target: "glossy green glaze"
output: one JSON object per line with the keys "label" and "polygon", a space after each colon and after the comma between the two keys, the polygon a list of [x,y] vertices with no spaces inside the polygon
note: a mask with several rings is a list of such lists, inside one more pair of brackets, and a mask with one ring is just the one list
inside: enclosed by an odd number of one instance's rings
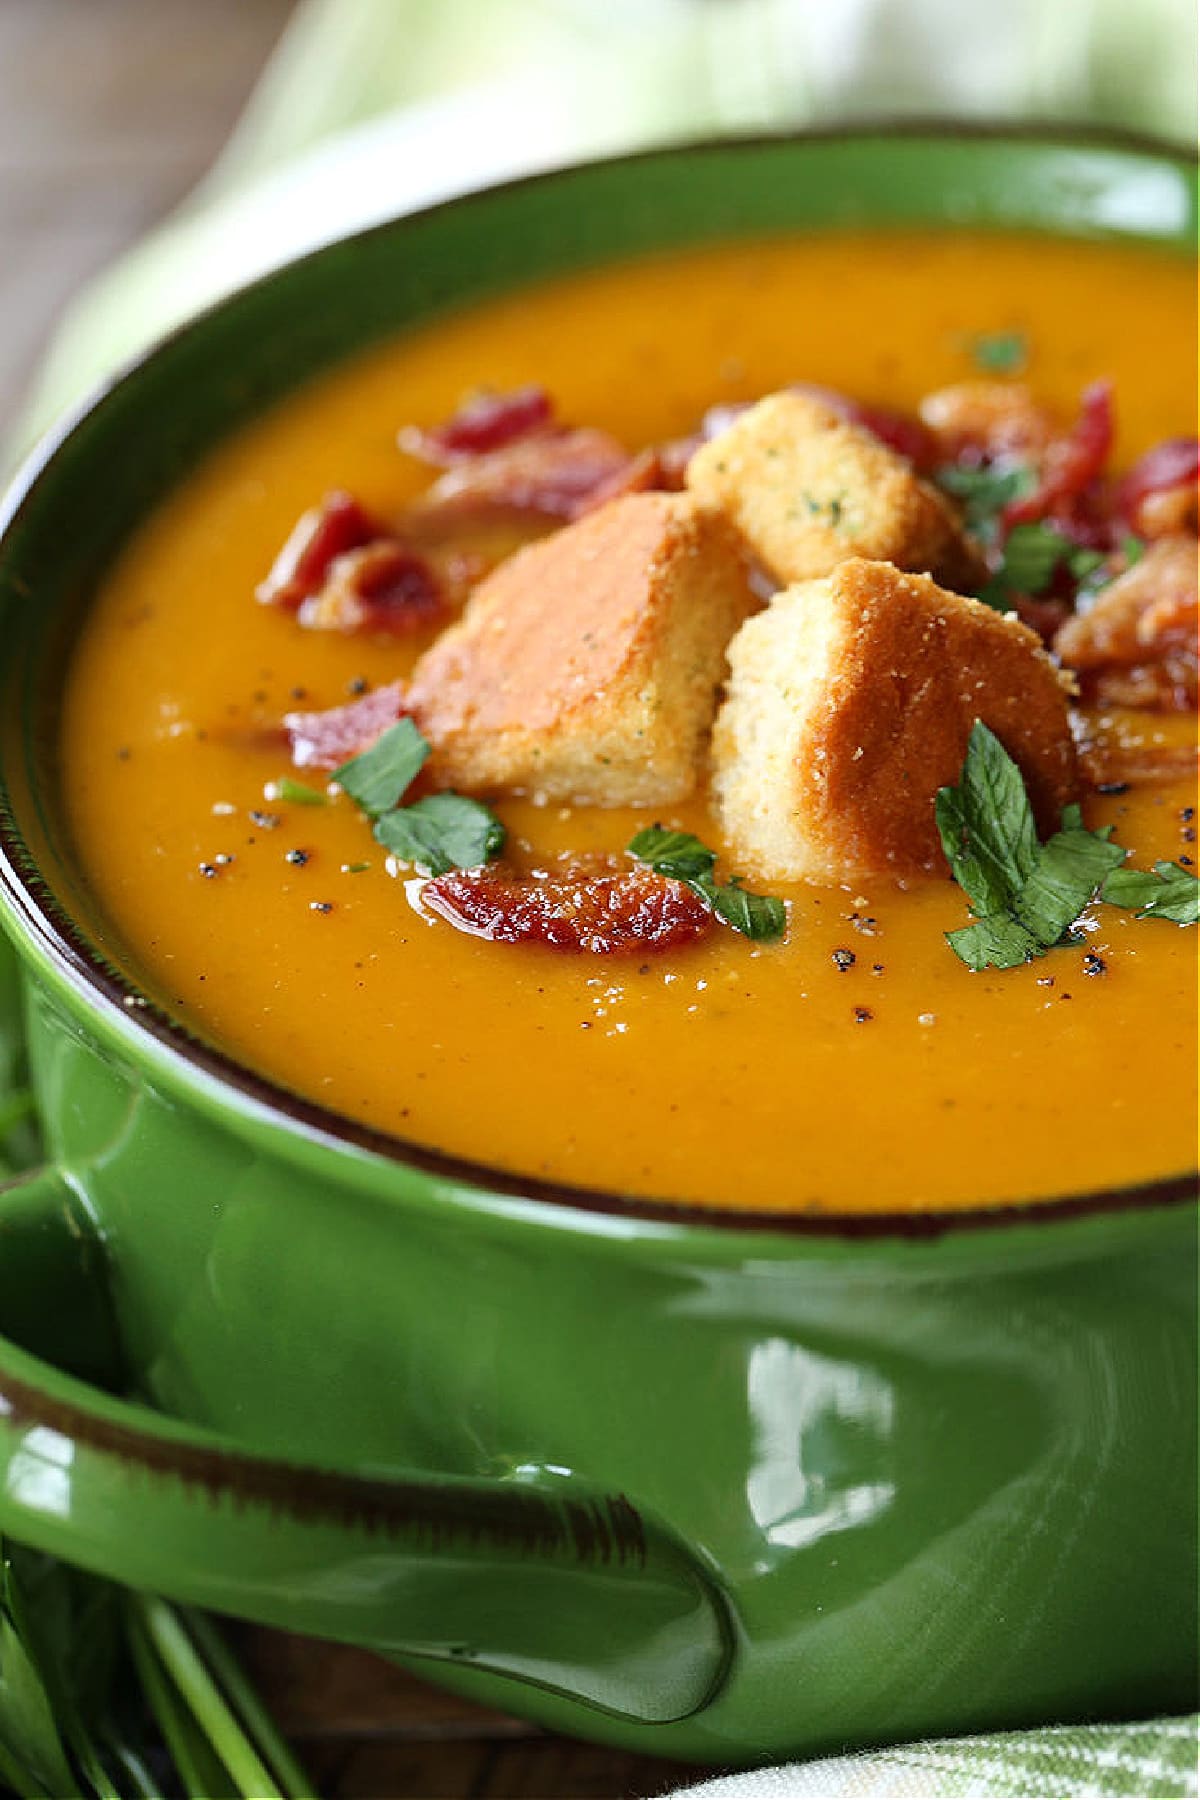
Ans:
{"label": "glossy green glaze", "polygon": [[90,960],[87,905],[56,818],[52,746],[56,669],[77,608],[123,535],[206,446],[267,400],[371,337],[520,280],[655,245],[852,220],[1025,225],[1190,246],[1189,170],[1137,148],[911,134],[678,151],[529,182],[382,229],[281,272],[169,342],[86,415],[22,488],[0,550],[0,914],[25,968],[30,1051],[51,1167],[0,1198],[0,1526],[112,1575],[200,1603],[425,1659],[460,1688],[563,1729],[726,1764],[826,1746],[1035,1721],[1169,1710],[1192,1703],[1196,1674],[1195,1539],[1196,1223],[1185,1185],[986,1220],[761,1228],[531,1190],[387,1146],[239,1077]]}

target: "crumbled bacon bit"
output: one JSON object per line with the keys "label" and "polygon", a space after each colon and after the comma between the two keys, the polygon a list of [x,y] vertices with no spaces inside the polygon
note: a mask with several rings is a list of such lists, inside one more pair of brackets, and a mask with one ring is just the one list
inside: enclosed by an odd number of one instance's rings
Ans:
{"label": "crumbled bacon bit", "polygon": [[1079,418],[1069,434],[1050,443],[1043,457],[1038,485],[1030,495],[1011,501],[1002,513],[1005,528],[1050,517],[1065,530],[1077,516],[1080,503],[1103,474],[1112,445],[1114,428],[1111,381],[1103,380],[1091,384],[1082,394]]}
{"label": "crumbled bacon bit", "polygon": [[471,397],[449,420],[431,428],[403,427],[398,438],[399,446],[408,453],[436,466],[444,467],[504,448],[520,439],[552,429],[552,403],[542,387],[530,384],[506,393],[482,392]]}
{"label": "crumbled bacon bit", "polygon": [[933,436],[919,419],[892,409],[880,407],[854,406],[850,416],[852,421],[860,424],[886,445],[908,460],[918,472],[929,472],[938,460]]}
{"label": "crumbled bacon bit", "polygon": [[1197,541],[1187,534],[1156,540],[1137,563],[1102,589],[1091,609],[1067,620],[1055,637],[1054,649],[1063,662],[1079,674],[1085,696],[1098,705],[1135,707],[1164,711],[1185,711],[1195,707],[1197,699]]}
{"label": "crumbled bacon bit", "polygon": [[386,729],[400,718],[404,710],[405,689],[402,683],[396,682],[367,693],[363,698],[325,711],[287,713],[282,723],[289,736],[293,763],[298,768],[333,769],[367,748]]}
{"label": "crumbled bacon bit", "polygon": [[406,633],[425,628],[439,619],[448,608],[442,586],[427,559],[395,539],[380,539],[348,552],[332,561],[321,589],[303,601],[298,611],[299,624],[310,629]]}
{"label": "crumbled bacon bit", "polygon": [[581,507],[581,511],[589,511],[611,500],[628,494],[651,491],[666,492],[680,492],[685,487],[687,465],[702,439],[696,436],[683,439],[670,440],[638,453],[593,490]]}
{"label": "crumbled bacon bit", "polygon": [[450,873],[425,883],[422,902],[459,929],[498,943],[537,943],[565,952],[608,955],[673,949],[700,939],[713,927],[714,917],[704,901],[683,883],[660,876],[645,868],[625,868],[607,859],[567,859],[550,869],[523,876],[504,864]]}
{"label": "crumbled bacon bit", "polygon": [[1196,534],[1199,520],[1197,489],[1193,482],[1184,485],[1158,489],[1147,493],[1134,510],[1133,525],[1137,535],[1149,541],[1186,531]]}
{"label": "crumbled bacon bit", "polygon": [[1114,509],[1135,533],[1143,537],[1158,538],[1168,534],[1196,528],[1197,510],[1197,479],[1200,472],[1200,440],[1180,437],[1163,442],[1144,455],[1130,468],[1117,485],[1114,496]]}
{"label": "crumbled bacon bit", "polygon": [[305,512],[292,530],[265,580],[256,589],[256,598],[262,603],[297,611],[305,599],[319,591],[335,559],[387,534],[353,496],[341,491],[332,491],[316,506]]}
{"label": "crumbled bacon bit", "polygon": [[1081,772],[1093,790],[1099,793],[1126,792],[1132,787],[1156,786],[1191,777],[1197,773],[1197,750],[1194,744],[1158,744],[1128,743],[1104,734],[1083,737],[1077,744]]}
{"label": "crumbled bacon bit", "polygon": [[633,458],[607,432],[585,427],[531,436],[494,451],[459,462],[437,480],[417,508],[417,516],[426,521],[440,514],[467,514],[492,511],[524,511],[570,521],[589,508],[597,491],[626,472]]}
{"label": "crumbled bacon bit", "polygon": [[1023,624],[1038,633],[1046,645],[1050,645],[1058,632],[1072,615],[1069,601],[1053,597],[1038,597],[1014,593],[1011,601],[1012,609]]}

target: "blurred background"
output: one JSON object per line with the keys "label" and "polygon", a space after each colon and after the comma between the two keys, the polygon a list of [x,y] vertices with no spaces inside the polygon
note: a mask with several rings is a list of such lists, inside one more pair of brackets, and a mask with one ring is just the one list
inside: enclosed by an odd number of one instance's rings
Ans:
{"label": "blurred background", "polygon": [[13,413],[56,314],[82,283],[180,200],[217,154],[294,6],[294,0],[0,0],[0,432]]}
{"label": "blurred background", "polygon": [[[0,0],[0,431],[11,439],[19,400],[23,440],[122,357],[222,290],[331,235],[448,193],[537,167],[671,139],[904,115],[1038,119],[1133,128],[1191,144],[1196,130],[1196,7],[1186,0],[701,0]],[[173,221],[98,283],[92,277],[169,213]],[[70,312],[47,369],[38,362],[65,306]]]}

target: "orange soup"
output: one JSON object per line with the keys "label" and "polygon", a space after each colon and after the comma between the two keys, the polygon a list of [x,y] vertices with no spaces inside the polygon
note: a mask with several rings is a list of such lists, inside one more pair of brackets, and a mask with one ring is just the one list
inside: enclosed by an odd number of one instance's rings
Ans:
{"label": "orange soup", "polygon": [[[1190,426],[1180,396],[1195,324],[1190,269],[1157,253],[1013,237],[843,235],[708,249],[563,280],[452,318],[366,354],[292,398],[211,455],[141,530],[106,579],[73,656],[62,726],[65,797],[81,864],[109,927],[108,950],[198,1032],[274,1082],[397,1137],[511,1171],[628,1194],[763,1211],[950,1209],[1087,1192],[1179,1173],[1192,1163],[1196,1116],[1195,932],[1107,904],[1088,907],[1077,940],[1018,967],[970,971],[944,940],[969,920],[964,893],[946,875],[823,886],[748,881],[788,902],[786,937],[757,943],[723,927],[678,952],[614,957],[491,942],[459,932],[420,906],[419,880],[389,860],[347,794],[304,806],[271,786],[290,770],[278,723],[288,710],[338,707],[357,691],[402,679],[431,636],[310,630],[253,595],[297,517],[330,489],[347,489],[385,518],[414,501],[430,474],[397,451],[397,427],[447,418],[469,390],[543,384],[564,418],[597,426],[633,449],[691,432],[706,409],[805,381],[909,412],[928,391],[978,376],[980,359],[1018,360],[1037,400],[1070,421],[1086,383],[1110,377],[1117,401],[1116,471]],[[511,792],[492,801],[518,854],[537,860],[566,850],[621,853],[635,831],[659,820],[725,851],[706,791],[662,810],[536,804]],[[1194,855],[1194,792],[1177,777],[1084,794],[1086,824],[1110,824],[1138,869]],[[1091,720],[1090,729],[1146,755],[1192,741],[1193,716],[1149,708]]]}

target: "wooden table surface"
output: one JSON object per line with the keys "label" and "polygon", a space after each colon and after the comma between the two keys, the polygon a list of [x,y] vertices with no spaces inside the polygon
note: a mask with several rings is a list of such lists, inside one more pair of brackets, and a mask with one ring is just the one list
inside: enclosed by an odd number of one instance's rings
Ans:
{"label": "wooden table surface", "polygon": [[[293,7],[293,0],[0,0],[0,438],[5,432],[55,318],[86,280],[174,205],[214,158]],[[681,1766],[551,1737],[519,1721],[460,1702],[367,1655],[237,1627],[235,1638],[279,1723],[291,1735],[325,1800],[433,1800],[592,1796],[596,1800],[660,1794],[697,1774]]]}

